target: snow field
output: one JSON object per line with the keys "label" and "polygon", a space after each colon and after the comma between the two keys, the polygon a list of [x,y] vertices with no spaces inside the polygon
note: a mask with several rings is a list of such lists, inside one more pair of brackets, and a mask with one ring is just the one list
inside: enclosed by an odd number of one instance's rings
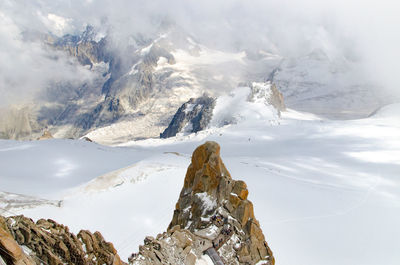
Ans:
{"label": "snow field", "polygon": [[[211,129],[205,132],[163,140],[153,139],[126,143],[124,147],[106,147],[82,141],[53,140],[37,142],[0,141],[0,176],[2,190],[64,200],[61,207],[45,205],[29,209],[13,210],[33,218],[50,218],[67,225],[74,233],[81,229],[100,230],[107,240],[112,242],[125,261],[131,252],[136,252],[146,235],[156,236],[167,228],[182,186],[186,169],[190,162],[190,155],[197,146],[207,140],[217,141],[221,146],[221,156],[233,178],[246,181],[249,191],[249,198],[254,204],[255,213],[278,264],[291,265],[350,264],[354,265],[397,264],[400,260],[400,252],[396,250],[400,244],[400,182],[398,176],[400,165],[396,155],[400,149],[400,129],[398,104],[383,109],[371,118],[359,120],[337,121],[324,120],[309,114],[292,111],[284,112],[280,123],[272,124],[264,119],[245,119],[235,125]],[[59,163],[60,157],[69,163]],[[197,264],[208,264],[199,260]]]}

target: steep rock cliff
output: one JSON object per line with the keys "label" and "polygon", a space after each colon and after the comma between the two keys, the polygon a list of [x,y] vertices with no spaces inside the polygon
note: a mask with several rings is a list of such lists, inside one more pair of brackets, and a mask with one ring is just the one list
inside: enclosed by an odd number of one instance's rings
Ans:
{"label": "steep rock cliff", "polygon": [[187,171],[183,187],[167,232],[160,234],[155,238],[149,237],[144,240],[144,245],[139,247],[139,253],[134,253],[130,259],[130,264],[195,264],[198,259],[210,250],[216,250],[221,261],[225,264],[266,264],[271,265],[275,263],[273,255],[265,239],[259,223],[255,217],[252,203],[247,199],[248,191],[245,182],[233,180],[220,157],[220,146],[214,142],[207,142],[194,150],[191,163]]}

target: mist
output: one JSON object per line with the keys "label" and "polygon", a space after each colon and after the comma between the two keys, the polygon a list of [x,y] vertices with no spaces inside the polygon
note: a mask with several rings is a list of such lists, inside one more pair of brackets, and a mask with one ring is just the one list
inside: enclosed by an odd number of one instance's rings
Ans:
{"label": "mist", "polygon": [[41,43],[24,41],[23,33],[27,31],[50,32],[58,37],[67,34],[79,34],[89,24],[102,31],[110,37],[113,49],[123,54],[129,42],[131,36],[138,34],[149,36],[156,34],[162,22],[167,21],[175,24],[197,38],[200,42],[217,49],[236,51],[248,49],[253,50],[263,49],[287,58],[303,56],[317,49],[324,51],[331,60],[338,58],[354,62],[360,74],[356,78],[364,78],[375,83],[382,89],[395,95],[400,95],[400,81],[396,74],[400,66],[400,16],[394,13],[400,8],[396,1],[384,0],[347,0],[326,1],[306,0],[292,1],[287,0],[249,1],[173,0],[169,1],[117,0],[68,0],[18,1],[3,0],[0,6],[0,92],[3,96],[0,104],[9,103],[30,97],[45,87],[52,80],[90,80],[90,71],[60,53],[44,47]]}

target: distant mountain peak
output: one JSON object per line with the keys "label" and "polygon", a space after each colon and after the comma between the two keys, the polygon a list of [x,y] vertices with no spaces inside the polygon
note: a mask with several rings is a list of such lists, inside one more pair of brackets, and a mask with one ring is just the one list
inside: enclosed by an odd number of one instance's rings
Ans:
{"label": "distant mountain peak", "polygon": [[215,98],[210,97],[206,93],[202,97],[196,98],[192,98],[181,106],[176,113],[172,119],[168,127],[160,134],[160,138],[168,138],[176,135],[181,132],[191,133],[195,133],[202,130],[206,129],[210,122],[212,117],[212,112],[214,108],[215,104]]}

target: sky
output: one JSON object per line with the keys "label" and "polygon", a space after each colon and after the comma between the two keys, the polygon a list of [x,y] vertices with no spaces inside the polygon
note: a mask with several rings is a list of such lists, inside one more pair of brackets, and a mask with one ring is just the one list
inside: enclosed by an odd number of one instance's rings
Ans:
{"label": "sky", "polygon": [[400,6],[396,0],[327,0],[323,1],[311,0],[250,0],[246,1],[234,0],[205,0],[201,1],[187,0],[154,1],[134,0],[39,0],[35,1],[19,0],[3,0],[0,4],[0,91],[3,96],[0,104],[17,102],[27,98],[42,90],[53,80],[86,81],[92,78],[92,73],[61,53],[52,50],[37,41],[26,41],[23,36],[24,32],[49,32],[60,37],[66,33],[79,34],[88,23],[108,33],[113,42],[113,49],[123,52],[129,42],[129,37],[138,33],[150,36],[156,32],[161,21],[171,21],[198,39],[202,43],[224,50],[262,49],[277,53],[285,57],[296,57],[303,56],[315,49],[321,49],[333,58],[343,57],[348,60],[357,62],[360,70],[383,89],[399,95],[400,82],[397,72],[400,67],[400,17],[396,13]]}

